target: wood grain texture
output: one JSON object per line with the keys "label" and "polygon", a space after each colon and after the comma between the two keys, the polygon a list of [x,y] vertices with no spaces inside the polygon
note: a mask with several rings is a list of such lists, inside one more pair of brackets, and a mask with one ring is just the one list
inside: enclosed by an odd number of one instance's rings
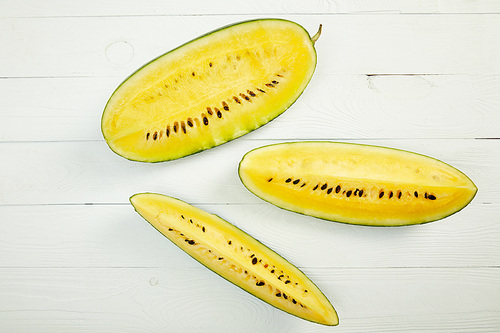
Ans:
{"label": "wood grain texture", "polygon": [[[497,60],[500,56],[500,46],[497,42],[500,24],[500,14],[484,15],[461,14],[440,16],[430,15],[297,15],[261,16],[290,19],[304,26],[312,35],[317,31],[319,24],[323,24],[323,33],[316,46],[319,55],[318,72],[327,74],[498,74],[500,69]],[[249,19],[246,15],[219,15],[221,16],[95,17],[30,18],[0,18],[0,30],[10,32],[0,35],[0,44],[6,46],[0,57],[1,68],[0,77],[49,77],[118,76],[123,79],[145,63],[174,48],[207,32],[229,24]],[[169,35],[159,39],[158,35]]]}
{"label": "wood grain texture", "polygon": [[[500,251],[497,245],[500,234],[500,228],[497,217],[500,204],[486,205],[473,203],[462,211],[443,220],[423,225],[395,228],[374,228],[330,222],[284,211],[266,203],[246,204],[197,204],[201,208],[220,216],[256,238],[296,265],[303,268],[334,267],[340,268],[425,267],[500,267]],[[0,267],[32,267],[37,268],[64,267],[194,267],[198,264],[153,228],[135,212],[131,206],[125,205],[59,205],[25,206],[21,209],[17,206],[0,206],[0,214],[8,223],[0,224]]]}
{"label": "wood grain texture", "polygon": [[158,268],[49,268],[33,270],[18,268],[0,268],[1,287],[0,324],[3,329],[44,332],[143,332],[190,332],[202,330],[208,332],[385,332],[389,331],[428,332],[451,332],[458,328],[463,332],[492,333],[498,330],[499,303],[495,300],[500,294],[500,289],[490,289],[500,277],[500,270],[491,268],[443,269],[401,269],[397,268],[369,269],[338,269],[312,268],[305,271],[332,302],[341,316],[340,326],[332,328],[309,323],[291,316],[271,307],[217,276],[203,267],[184,268],[170,267],[168,269]]}
{"label": "wood grain texture", "polygon": [[[327,75],[318,70],[306,90],[293,106],[277,119],[251,134],[253,139],[369,139],[375,137],[399,139],[432,138],[488,138],[499,137],[500,129],[500,75],[481,74],[476,75]],[[0,80],[0,90],[5,92],[4,98],[0,99],[0,142],[101,140],[100,121],[107,100],[121,79],[113,77],[105,78],[83,77],[79,78],[24,78]]]}
{"label": "wood grain texture", "polygon": [[301,14],[306,13],[327,14],[364,14],[368,13],[389,14],[425,13],[430,14],[470,13],[483,14],[500,13],[500,4],[494,0],[469,1],[465,0],[442,1],[434,0],[411,1],[385,0],[360,1],[344,0],[311,0],[307,1],[299,0],[281,0],[277,1],[257,0],[251,1],[211,0],[209,6],[200,5],[198,0],[186,0],[181,2],[156,0],[134,1],[121,1],[115,0],[103,2],[94,0],[82,1],[73,1],[71,6],[67,6],[67,2],[60,0],[53,0],[41,2],[24,0],[4,7],[0,17],[45,17],[74,16],[141,16],[162,15],[166,16],[183,15],[245,14],[250,15],[272,14],[276,13],[285,14]]}
{"label": "wood grain texture", "polygon": [[[40,142],[6,143],[0,144],[4,155],[10,157],[2,163],[0,203],[6,205],[38,204],[127,203],[131,194],[144,191],[166,193],[193,203],[215,203],[222,204],[261,202],[241,184],[238,175],[238,165],[245,153],[257,147],[285,141],[279,140],[264,140],[238,139],[201,153],[172,161],[160,163],[148,163],[132,162],[121,157],[112,152],[103,141],[49,142]],[[499,203],[500,178],[498,166],[500,162],[500,140],[490,140],[445,139],[399,140],[370,139],[372,140],[350,140],[346,142],[376,145],[407,150],[437,158],[459,169],[471,178],[480,190],[474,200],[479,203]]]}
{"label": "wood grain texture", "polygon": [[[344,0],[231,1],[227,0],[145,1],[25,1],[10,2],[0,0],[0,182],[0,332],[302,332],[365,332],[500,333],[500,242],[500,66],[500,2],[495,0],[352,1]],[[209,31],[230,23],[262,17],[280,17],[300,22],[312,35],[322,23],[323,34],[316,44],[319,62],[312,80],[298,101],[276,120],[242,138],[199,154],[166,163],[146,164],[128,161],[108,150],[100,131],[100,117],[107,99],[120,82],[140,66],[163,53]],[[373,228],[329,222],[285,211],[259,200],[244,188],[237,175],[238,162],[247,151],[266,144],[316,139],[372,144],[413,151],[443,160],[467,174],[480,189],[470,206],[442,220],[423,225],[395,228]],[[340,313],[339,327],[323,327],[293,317],[275,309],[213,274],[172,244],[135,213],[127,200],[133,193],[151,191],[175,196],[224,218],[251,234],[299,267],[318,285]]]}

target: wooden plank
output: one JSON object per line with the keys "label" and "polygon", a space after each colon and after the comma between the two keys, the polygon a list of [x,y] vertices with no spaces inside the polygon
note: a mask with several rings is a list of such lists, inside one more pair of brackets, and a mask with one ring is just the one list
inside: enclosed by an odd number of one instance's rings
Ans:
{"label": "wooden plank", "polygon": [[[367,139],[374,137],[393,138],[500,138],[500,75],[377,75],[373,76],[359,75],[329,75],[317,72],[303,94],[290,109],[277,119],[252,134],[252,139],[320,139],[324,138]],[[102,140],[100,121],[106,101],[122,79],[113,77],[106,78],[83,77],[79,78],[25,78],[0,80],[0,91],[5,92],[0,102],[0,141],[49,141]]]}
{"label": "wooden plank", "polygon": [[401,1],[353,1],[345,0],[327,1],[311,0],[307,1],[297,0],[277,1],[255,0],[251,2],[245,1],[223,0],[211,0],[209,6],[200,5],[198,0],[186,0],[181,2],[152,0],[136,1],[119,1],[115,0],[103,2],[94,0],[82,1],[72,1],[71,7],[63,0],[54,0],[41,2],[24,0],[4,5],[0,17],[47,17],[70,16],[125,16],[164,15],[168,16],[183,15],[246,14],[250,15],[273,14],[300,14],[304,13],[333,14],[356,14],[377,13],[381,14],[394,13],[423,13],[436,14],[459,13],[474,13],[479,14],[500,12],[500,4],[494,0],[469,1],[463,0],[442,1],[434,0],[413,1],[409,0]]}
{"label": "wooden plank", "polygon": [[[117,203],[127,203],[131,194],[146,191],[165,193],[182,198],[193,203],[255,203],[259,201],[242,186],[237,173],[238,164],[245,153],[257,147],[283,141],[239,139],[204,152],[170,162],[149,164],[129,161],[113,153],[103,141],[47,142],[5,143],[0,144],[3,160],[0,166],[0,205],[50,204]],[[469,176],[476,184],[480,190],[475,199],[477,202],[498,203],[500,184],[499,168],[500,160],[500,140],[395,140],[374,139],[370,140],[353,140],[349,142],[379,145],[412,151],[440,159],[454,166]]]}
{"label": "wooden plank", "polygon": [[496,268],[378,269],[336,269],[314,268],[305,271],[331,301],[339,313],[340,325],[334,328],[321,326],[293,317],[266,304],[203,268],[172,268],[167,269],[157,268],[107,268],[92,269],[72,268],[62,269],[54,268],[38,269],[6,268],[0,269],[0,298],[0,325],[5,331],[28,332],[143,332],[187,331],[220,332],[232,331],[239,332],[363,332],[452,332],[458,329],[462,332],[493,333],[500,328],[500,303],[496,301],[500,295],[497,281],[500,277],[500,270]]}
{"label": "wooden plank", "polygon": [[[498,219],[500,204],[485,205],[475,202],[460,212],[445,219],[424,225],[395,228],[378,228],[357,226],[325,221],[282,210],[266,203],[217,205],[197,204],[200,208],[218,215],[247,232],[301,268],[320,267],[347,267],[351,268],[368,267],[500,267],[500,226]],[[187,267],[198,267],[199,264],[179,249],[153,228],[136,213],[131,206],[126,204],[113,206],[97,205],[0,206],[0,267],[104,267]]]}
{"label": "wooden plank", "polygon": [[[500,45],[497,41],[500,27],[500,15],[459,15],[284,15],[279,17],[293,20],[301,24],[313,35],[322,23],[323,33],[317,44],[319,58],[318,73],[326,74],[499,74],[498,60],[500,56]],[[248,19],[245,15],[222,15],[218,16],[122,17],[14,18],[0,19],[0,29],[5,32],[0,37],[0,44],[6,46],[0,56],[0,77],[118,76],[123,78],[145,63],[165,52],[207,32],[228,24]]]}

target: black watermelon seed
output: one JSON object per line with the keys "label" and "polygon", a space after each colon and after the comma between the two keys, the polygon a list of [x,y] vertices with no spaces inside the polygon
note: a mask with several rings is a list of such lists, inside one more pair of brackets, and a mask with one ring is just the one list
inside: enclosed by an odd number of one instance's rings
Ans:
{"label": "black watermelon seed", "polygon": [[173,229],[171,228],[167,229],[170,231],[173,231]]}
{"label": "black watermelon seed", "polygon": [[326,182],[325,184],[321,186],[321,190],[325,190],[327,187],[328,186]]}
{"label": "black watermelon seed", "polygon": [[218,260],[223,260],[225,258],[221,257],[218,257]]}
{"label": "black watermelon seed", "polygon": [[247,90],[247,92],[251,97],[255,97],[256,95],[253,91]]}
{"label": "black watermelon seed", "polygon": [[175,122],[173,128],[174,132],[177,133],[178,127],[178,122]]}
{"label": "black watermelon seed", "polygon": [[335,190],[336,193],[339,193],[341,191],[341,187],[342,186],[338,185]]}
{"label": "black watermelon seed", "polygon": [[297,304],[297,301],[294,299],[292,299],[292,302],[295,304]]}
{"label": "black watermelon seed", "polygon": [[205,231],[205,227],[203,225],[202,230],[204,233]]}
{"label": "black watermelon seed", "polygon": [[271,182],[273,179],[274,178],[270,178],[269,177],[268,182]]}
{"label": "black watermelon seed", "polygon": [[318,184],[312,189],[315,190],[319,187],[319,184]]}
{"label": "black watermelon seed", "polygon": [[276,84],[280,83],[278,81],[274,80],[271,82],[276,85]]}
{"label": "black watermelon seed", "polygon": [[392,198],[393,196],[393,191],[390,191],[389,194],[389,198]]}
{"label": "black watermelon seed", "polygon": [[402,195],[402,193],[399,189],[397,193],[398,199],[400,199]]}
{"label": "black watermelon seed", "polygon": [[252,260],[252,264],[254,265],[257,264],[258,261],[257,258],[254,257]]}
{"label": "black watermelon seed", "polygon": [[203,122],[206,127],[209,123],[208,120],[208,119],[205,115],[203,118]]}
{"label": "black watermelon seed", "polygon": [[359,190],[358,195],[360,197],[364,196],[363,195],[364,190],[363,192],[363,190]]}
{"label": "black watermelon seed", "polygon": [[428,199],[428,193],[426,192],[425,191],[424,198]]}
{"label": "black watermelon seed", "polygon": [[236,102],[240,104],[241,104],[241,101],[237,98],[239,97],[233,96],[233,98],[235,101]]}
{"label": "black watermelon seed", "polygon": [[293,181],[294,186],[295,185],[299,183],[300,181],[300,179],[297,179]]}
{"label": "black watermelon seed", "polygon": [[213,112],[211,108],[209,107],[206,108],[209,115],[213,115]]}
{"label": "black watermelon seed", "polygon": [[191,118],[190,117],[187,121],[187,123],[189,127],[193,127],[193,123]]}
{"label": "black watermelon seed", "polygon": [[212,67],[213,65],[213,63],[211,61],[209,64],[209,67]]}
{"label": "black watermelon seed", "polygon": [[428,195],[428,199],[432,200],[436,200],[436,196],[433,195],[433,194],[429,194],[431,195]]}
{"label": "black watermelon seed", "polygon": [[223,108],[225,111],[229,111],[229,107],[227,103],[224,101],[222,103]]}
{"label": "black watermelon seed", "polygon": [[271,273],[274,273],[276,271],[273,269],[272,268]]}
{"label": "black watermelon seed", "polygon": [[196,75],[195,72],[192,72],[191,75],[194,76]]}
{"label": "black watermelon seed", "polygon": [[384,191],[380,191],[379,194],[379,198],[382,198],[384,195]]}
{"label": "black watermelon seed", "polygon": [[195,241],[193,240],[185,240],[189,243],[187,244],[194,245],[195,243]]}
{"label": "black watermelon seed", "polygon": [[288,297],[284,292],[283,295],[284,299],[288,299]]}
{"label": "black watermelon seed", "polygon": [[222,118],[222,114],[220,110],[217,108],[215,108],[216,113],[218,118]]}
{"label": "black watermelon seed", "polygon": [[257,90],[263,93],[265,93],[267,92],[259,88],[257,88]]}
{"label": "black watermelon seed", "polygon": [[417,199],[418,197],[418,192],[416,191],[415,190],[414,195]]}
{"label": "black watermelon seed", "polygon": [[281,297],[282,295],[282,294],[278,292],[278,293],[275,294],[276,297]]}
{"label": "black watermelon seed", "polygon": [[260,281],[255,284],[258,286],[264,286],[265,284],[265,282],[264,281]]}
{"label": "black watermelon seed", "polygon": [[238,94],[243,98],[248,101],[250,101],[250,98],[246,95],[242,93]]}
{"label": "black watermelon seed", "polygon": [[184,134],[186,134],[186,127],[184,121],[181,122],[181,127]]}
{"label": "black watermelon seed", "polygon": [[307,184],[305,183],[304,183],[300,186],[303,187]]}
{"label": "black watermelon seed", "polygon": [[264,85],[268,86],[266,87],[275,87],[272,83],[268,83]]}
{"label": "black watermelon seed", "polygon": [[156,140],[158,135],[158,134],[156,131],[153,135],[153,140]]}
{"label": "black watermelon seed", "polygon": [[354,193],[352,194],[355,196],[358,194],[359,190],[360,189],[355,189]]}
{"label": "black watermelon seed", "polygon": [[287,183],[291,182],[291,180],[293,179],[289,178],[284,181]]}
{"label": "black watermelon seed", "polygon": [[167,126],[166,131],[166,136],[169,137],[170,133],[170,126]]}
{"label": "black watermelon seed", "polygon": [[231,245],[232,243],[232,241],[230,239],[228,242],[228,245]]}
{"label": "black watermelon seed", "polygon": [[285,284],[289,284],[291,281],[290,280],[286,280],[285,283]]}
{"label": "black watermelon seed", "polygon": [[348,190],[346,193],[346,196],[349,197],[351,196],[352,192],[352,190]]}
{"label": "black watermelon seed", "polygon": [[150,135],[149,131],[146,135],[146,140],[148,140]]}
{"label": "black watermelon seed", "polygon": [[327,191],[327,194],[331,194],[333,190],[333,188],[329,188]]}

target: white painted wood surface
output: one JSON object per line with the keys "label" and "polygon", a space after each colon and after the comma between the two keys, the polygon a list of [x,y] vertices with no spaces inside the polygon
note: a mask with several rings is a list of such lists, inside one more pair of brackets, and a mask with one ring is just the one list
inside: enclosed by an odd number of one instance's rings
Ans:
{"label": "white painted wood surface", "polygon": [[[172,1],[0,1],[0,278],[0,332],[427,332],[500,332],[500,2],[495,0],[355,1],[202,1],[198,0]],[[118,83],[143,63],[197,36],[228,23],[260,17],[279,17],[294,20],[313,33],[321,22],[325,30],[317,44],[318,66],[312,81],[300,99],[277,120],[244,137],[208,151],[175,161],[151,165],[127,161],[111,152],[100,134],[100,118],[105,102]],[[468,174],[480,190],[470,205],[455,215],[427,225],[396,228],[371,228],[327,222],[278,209],[254,197],[240,184],[236,168],[244,152],[267,143],[317,139],[368,143],[410,150],[439,158]],[[324,327],[292,317],[264,303],[208,271],[169,242],[142,220],[127,203],[130,194],[150,190],[175,196],[221,216],[255,236],[302,269],[324,292],[339,312],[340,326]]]}

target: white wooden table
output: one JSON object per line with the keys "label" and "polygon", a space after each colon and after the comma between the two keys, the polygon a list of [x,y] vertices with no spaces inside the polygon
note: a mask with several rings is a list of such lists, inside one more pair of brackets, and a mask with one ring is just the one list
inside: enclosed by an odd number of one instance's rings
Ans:
{"label": "white wooden table", "polygon": [[[0,332],[475,332],[500,332],[500,0],[351,1],[184,0],[100,1],[0,1]],[[324,31],[317,44],[318,64],[314,77],[301,98],[284,114],[266,126],[239,139],[200,154],[167,163],[147,164],[130,162],[110,152],[100,133],[100,116],[109,95],[126,76],[147,61],[199,35],[229,23],[263,17],[286,18],[300,23],[313,35],[321,22]],[[245,151],[270,143],[306,139],[318,139],[367,143],[410,150],[440,159],[465,172],[480,189],[472,203],[459,213],[431,224],[394,228],[373,228],[333,223],[284,211],[256,198],[244,188],[237,177],[237,165]],[[134,212],[127,198],[143,190],[173,195],[225,218],[262,241],[303,270],[321,288],[337,310],[341,321],[338,327],[324,327],[295,318],[264,303],[205,269],[160,235]]]}

